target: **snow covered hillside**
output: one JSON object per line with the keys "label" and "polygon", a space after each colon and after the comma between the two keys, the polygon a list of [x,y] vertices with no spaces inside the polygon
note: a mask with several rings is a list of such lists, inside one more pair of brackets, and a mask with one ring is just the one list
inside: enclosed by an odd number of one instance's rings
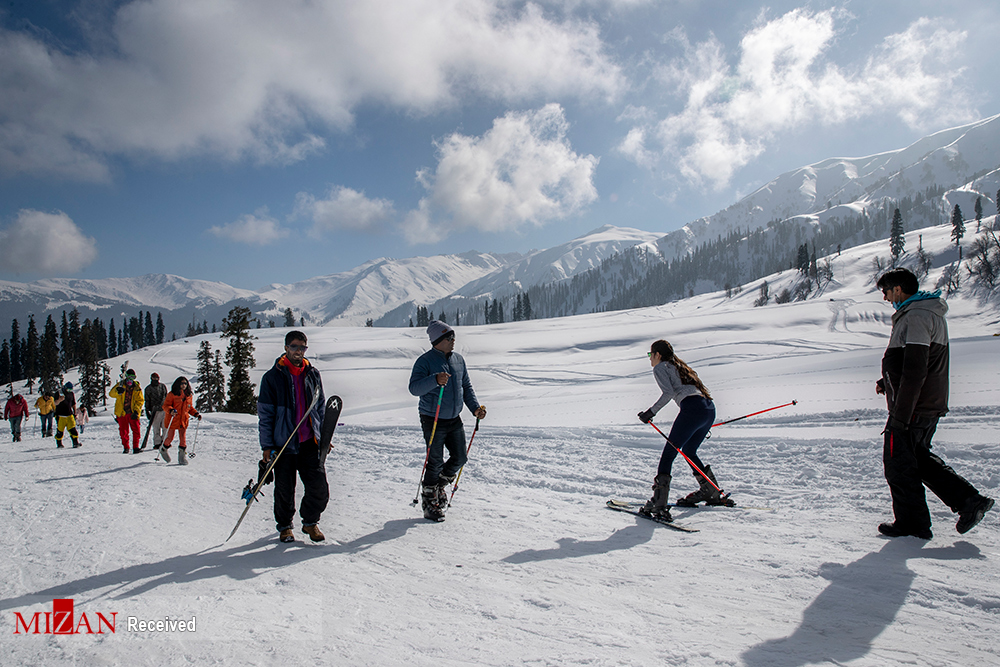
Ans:
{"label": "snow covered hillside", "polygon": [[[997,190],[997,152],[1000,147],[1000,114],[977,122],[932,134],[903,149],[857,158],[831,158],[780,175],[746,197],[714,215],[699,219],[662,238],[656,244],[666,259],[670,260],[688,253],[700,244],[736,229],[757,229],[771,221],[803,216],[818,222],[857,214],[867,205],[885,198],[896,200],[914,196],[933,185],[948,189],[962,186],[972,176],[990,209],[987,214],[993,212],[992,197]],[[970,217],[975,196],[971,200],[951,201],[950,206],[959,203]],[[938,212],[945,216],[952,212],[950,207]],[[988,173],[993,175],[985,180],[978,177]]]}
{"label": "snow covered hillside", "polygon": [[[765,667],[834,664],[860,667],[1000,664],[1000,510],[963,537],[954,532],[954,515],[932,496],[933,540],[882,538],[874,528],[892,514],[880,468],[884,401],[873,392],[892,312],[868,279],[870,259],[885,248],[870,244],[833,257],[835,278],[820,297],[754,308],[755,283],[733,298],[715,292],[655,308],[458,329],[457,350],[465,356],[477,394],[488,410],[445,523],[428,523],[412,505],[423,455],[414,399],[405,389],[413,360],[429,346],[424,333],[414,328],[309,328],[309,356],[322,372],[327,392],[342,395],[346,405],[327,466],[332,500],[321,522],[328,544],[278,544],[267,492],[230,542],[223,542],[243,508],[239,492],[257,469],[256,419],[250,416],[210,414],[200,427],[189,467],[154,462],[152,453],[124,456],[109,412],[88,424],[81,449],[55,450],[53,442],[26,432],[23,443],[0,442],[3,469],[0,586],[4,664],[475,665],[715,665]],[[701,532],[685,534],[603,508],[606,499],[645,499],[664,440],[634,416],[659,396],[646,356],[651,340],[668,338],[711,388],[722,420],[796,400],[798,404],[716,429],[699,452],[742,509],[677,510],[675,519]],[[1000,318],[995,307],[963,296],[950,300],[952,411],[939,425],[934,449],[987,495],[1000,496]],[[26,634],[16,623],[38,612],[42,631],[55,599],[71,599],[97,630],[97,613],[117,620],[114,634]],[[193,375],[199,338],[169,343],[125,355],[141,377]],[[255,383],[280,352],[283,329],[261,329],[257,334]],[[195,621],[195,632],[129,630],[129,619]],[[922,230],[929,251],[945,253],[948,229]],[[694,479],[676,464],[673,495],[695,489]],[[671,404],[656,421],[667,427],[677,410]],[[767,277],[778,288],[793,274]],[[931,288],[942,272],[938,267],[924,283]]]}

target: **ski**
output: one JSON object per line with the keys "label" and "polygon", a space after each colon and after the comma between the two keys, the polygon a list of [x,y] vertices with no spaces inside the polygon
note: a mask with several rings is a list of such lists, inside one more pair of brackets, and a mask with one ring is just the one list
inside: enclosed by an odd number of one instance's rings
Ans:
{"label": "ski", "polygon": [[320,460],[321,466],[324,466],[327,457],[332,447],[332,438],[342,410],[342,399],[338,396],[334,395],[329,398],[326,403],[323,424],[319,444]]}
{"label": "ski", "polygon": [[673,522],[664,520],[654,516],[642,514],[634,507],[635,503],[630,503],[613,500],[608,500],[606,506],[612,510],[627,513],[647,519],[678,531],[692,533],[699,532],[698,529],[692,528]]}
{"label": "ski", "polygon": [[[731,505],[716,505],[700,504],[694,507],[679,505],[673,503],[666,506],[672,509],[688,510],[692,509],[699,510],[712,510],[716,509],[729,510],[743,510],[766,511],[772,512],[776,511],[773,507],[757,506]],[[645,502],[613,501],[618,505],[633,508],[639,508],[643,506]]]}
{"label": "ski", "polygon": [[145,450],[151,430],[152,420],[148,420],[147,426],[139,451]]}

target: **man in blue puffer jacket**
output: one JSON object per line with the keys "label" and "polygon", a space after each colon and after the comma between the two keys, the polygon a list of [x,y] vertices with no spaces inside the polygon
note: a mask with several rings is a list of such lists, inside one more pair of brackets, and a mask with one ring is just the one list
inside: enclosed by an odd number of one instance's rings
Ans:
{"label": "man in blue puffer jacket", "polygon": [[[412,370],[408,388],[411,394],[420,397],[418,410],[425,441],[428,445],[426,466],[422,484],[422,499],[425,519],[442,521],[448,500],[446,486],[454,481],[457,474],[467,460],[464,428],[460,417],[464,403],[479,420],[486,416],[486,409],[478,403],[462,356],[454,352],[455,332],[445,323],[435,320],[430,322],[427,331],[433,348],[417,358]],[[449,460],[444,461],[444,448],[448,448]]]}
{"label": "man in blue puffer jacket", "polygon": [[[304,484],[304,494],[299,511],[303,530],[315,543],[326,539],[317,525],[329,499],[329,490],[325,469],[320,462],[318,443],[322,429],[325,406],[321,375],[305,358],[307,339],[302,331],[290,331],[285,338],[285,352],[263,376],[257,406],[259,421],[259,439],[265,466],[288,442],[273,468],[275,485],[274,514],[280,542],[294,542],[293,524],[296,477],[296,472]],[[306,412],[311,404],[312,408],[307,418]]]}

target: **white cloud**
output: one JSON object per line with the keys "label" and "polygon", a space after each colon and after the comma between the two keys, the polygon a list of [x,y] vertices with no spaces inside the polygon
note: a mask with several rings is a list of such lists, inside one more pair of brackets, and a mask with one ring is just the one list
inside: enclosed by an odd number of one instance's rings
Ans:
{"label": "white cloud", "polygon": [[566,137],[568,126],[563,110],[558,104],[548,104],[540,110],[529,112],[510,112],[494,121],[492,128],[480,137],[471,137],[455,133],[438,143],[439,161],[433,173],[425,169],[418,173],[418,181],[429,191],[417,210],[410,213],[403,227],[409,240],[415,243],[439,240],[454,230],[469,229],[491,232],[515,230],[526,224],[540,225],[551,220],[565,218],[598,198],[592,177],[599,159],[591,155],[581,156],[573,151]]}
{"label": "white cloud", "polygon": [[511,102],[562,95],[613,98],[623,86],[619,67],[610,60],[595,24],[571,18],[555,19],[531,3],[518,10],[505,0],[288,0],[277,4],[267,0],[150,0],[123,5],[114,19],[112,47],[100,54],[66,53],[28,33],[0,30],[0,173],[49,173],[93,180],[108,179],[107,157],[113,155],[155,156],[167,160],[193,155],[217,155],[229,160],[294,161],[324,147],[323,131],[349,129],[358,104],[381,104],[419,114],[430,113],[471,97]]}
{"label": "white cloud", "polygon": [[85,235],[69,216],[62,212],[48,213],[35,210],[23,209],[18,212],[16,220],[6,229],[0,229],[0,268],[5,271],[46,275],[72,274],[92,264],[97,257],[96,240]]}
{"label": "white cloud", "polygon": [[314,224],[312,232],[315,237],[324,231],[334,231],[340,229],[369,230],[374,228],[392,217],[395,213],[392,201],[384,199],[368,199],[364,192],[341,186],[333,186],[326,199],[316,199],[313,195],[302,192],[296,196],[295,212],[296,216],[303,216],[312,220]]}
{"label": "white cloud", "polygon": [[269,215],[265,207],[252,214],[247,214],[235,221],[221,226],[210,227],[208,231],[218,237],[250,245],[268,245],[288,236],[290,232]]}
{"label": "white cloud", "polygon": [[901,33],[888,36],[861,65],[852,70],[838,66],[827,58],[838,37],[837,23],[846,16],[835,10],[816,12],[799,8],[769,22],[762,21],[742,38],[737,66],[728,65],[724,47],[714,37],[692,46],[680,32],[672,35],[686,51],[684,57],[661,68],[658,79],[665,88],[682,92],[685,108],[654,123],[636,121],[617,149],[643,167],[669,159],[675,169],[690,183],[720,188],[729,184],[735,172],[763,153],[778,133],[812,124],[823,126],[856,121],[874,115],[894,114],[915,130],[975,119],[970,98],[960,85],[961,71],[949,66],[964,33],[947,30],[921,18]]}

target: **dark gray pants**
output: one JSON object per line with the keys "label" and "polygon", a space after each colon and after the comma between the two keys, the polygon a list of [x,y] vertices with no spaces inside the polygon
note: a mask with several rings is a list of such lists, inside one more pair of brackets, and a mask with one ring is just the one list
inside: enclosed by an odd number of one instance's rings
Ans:
{"label": "dark gray pants", "polygon": [[[450,477],[456,474],[467,462],[466,443],[463,424],[460,417],[449,419],[438,419],[436,429],[434,429],[434,417],[420,414],[420,418],[424,439],[428,444],[427,463],[423,480],[423,486],[433,486],[438,484],[441,475]],[[448,449],[449,457],[446,463],[444,460],[444,448]],[[434,431],[434,441],[430,442],[432,430]]]}
{"label": "dark gray pants", "polygon": [[907,430],[891,430],[887,424],[884,434],[883,460],[885,477],[890,487],[895,522],[897,526],[906,530],[916,531],[931,528],[931,519],[924,491],[925,486],[956,513],[964,509],[968,501],[978,497],[978,492],[970,483],[960,476],[939,457],[931,452],[931,440],[935,432],[938,421],[938,417],[915,417]]}
{"label": "dark gray pants", "polygon": [[329,488],[324,467],[320,465],[317,443],[314,439],[308,442],[300,443],[298,453],[290,453],[287,449],[279,458],[273,469],[275,478],[274,501],[274,517],[278,531],[291,527],[295,511],[295,499],[296,473],[303,483],[304,491],[299,512],[303,525],[317,524],[329,501]]}

